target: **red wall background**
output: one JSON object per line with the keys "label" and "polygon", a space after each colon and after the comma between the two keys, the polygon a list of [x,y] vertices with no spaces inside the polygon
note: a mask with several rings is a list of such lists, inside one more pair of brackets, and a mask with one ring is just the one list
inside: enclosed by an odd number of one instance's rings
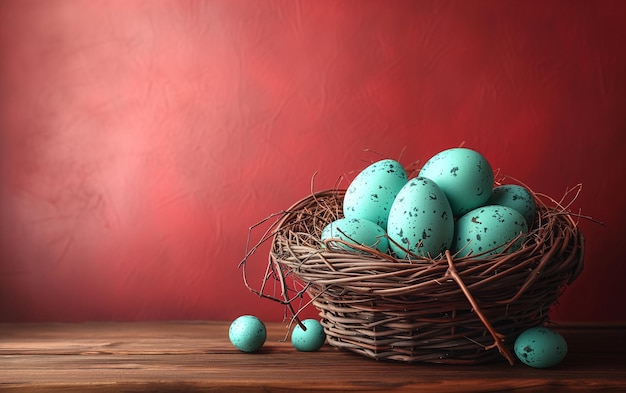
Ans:
{"label": "red wall background", "polygon": [[[273,302],[258,299],[245,288],[237,265],[244,255],[249,226],[307,195],[315,172],[315,189],[331,188],[344,175],[343,186],[368,163],[387,155],[408,164],[462,143],[483,153],[495,168],[524,181],[535,190],[560,198],[567,188],[582,182],[584,189],[572,208],[606,223],[605,227],[582,219],[580,224],[587,241],[586,265],[582,276],[566,291],[552,318],[561,321],[625,321],[624,192],[626,105],[626,1],[329,1],[220,0],[198,1],[3,0],[0,4],[0,321],[39,321],[229,319],[248,312],[268,320],[281,320],[284,310]],[[255,274],[265,270],[266,254],[258,254],[250,263]]]}

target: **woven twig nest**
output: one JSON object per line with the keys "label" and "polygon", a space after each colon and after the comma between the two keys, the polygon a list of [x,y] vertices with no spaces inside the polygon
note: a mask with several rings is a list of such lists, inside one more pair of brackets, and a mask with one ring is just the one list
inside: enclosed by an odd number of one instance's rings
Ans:
{"label": "woven twig nest", "polygon": [[[435,259],[419,258],[401,260],[367,247],[361,247],[358,252],[346,251],[333,241],[321,242],[320,235],[324,226],[342,215],[343,190],[328,190],[311,194],[280,214],[276,222],[265,234],[261,241],[271,241],[267,271],[260,290],[251,287],[243,274],[246,285],[254,292],[287,305],[297,318],[298,310],[293,305],[306,292],[318,310],[330,345],[372,358],[401,361],[458,364],[474,364],[504,358],[513,364],[512,347],[515,339],[524,329],[547,323],[550,310],[564,290],[580,273],[583,267],[583,238],[572,215],[560,203],[550,199],[548,204],[535,195],[537,206],[537,218],[521,249],[509,254],[499,254],[480,259],[473,257],[456,258],[448,253]],[[267,281],[271,278],[279,284],[280,296],[267,294]],[[243,264],[254,251],[255,247],[246,254]]]}

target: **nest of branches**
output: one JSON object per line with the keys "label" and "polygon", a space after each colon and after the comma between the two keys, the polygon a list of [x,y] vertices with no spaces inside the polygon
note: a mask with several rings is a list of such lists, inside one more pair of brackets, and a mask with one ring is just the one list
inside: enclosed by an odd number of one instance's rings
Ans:
{"label": "nest of branches", "polygon": [[[318,311],[330,345],[379,360],[457,364],[475,364],[504,358],[513,365],[512,348],[516,337],[524,330],[548,322],[550,308],[555,304],[565,288],[577,278],[583,269],[584,240],[577,226],[576,215],[570,212],[564,202],[535,194],[538,215],[522,247],[515,252],[498,254],[478,259],[474,256],[458,258],[448,252],[434,259],[422,258],[399,259],[371,248],[351,245],[356,251],[346,251],[337,240],[320,241],[321,230],[330,222],[342,217],[343,190],[328,190],[312,193],[287,210],[271,216],[261,223],[275,219],[255,246],[249,247],[242,262],[245,284],[252,292],[284,304],[292,314],[292,321],[299,323],[298,312],[312,303]],[[244,266],[252,254],[266,241],[271,242],[267,267],[260,288],[251,287]],[[565,194],[577,193],[578,189],[572,189]]]}

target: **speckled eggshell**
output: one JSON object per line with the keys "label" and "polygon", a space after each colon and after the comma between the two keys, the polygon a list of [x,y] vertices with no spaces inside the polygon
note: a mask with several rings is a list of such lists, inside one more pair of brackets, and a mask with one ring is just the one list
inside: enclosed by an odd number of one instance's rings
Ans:
{"label": "speckled eggshell", "polygon": [[512,184],[505,184],[494,188],[490,197],[486,203],[490,205],[500,205],[509,207],[514,209],[521,213],[526,220],[528,228],[531,228],[535,219],[536,209],[536,204],[532,195],[528,189],[520,185]]}
{"label": "speckled eggshell", "polygon": [[408,259],[409,255],[402,248],[420,256],[435,257],[450,247],[454,231],[454,222],[449,202],[441,189],[430,179],[418,177],[408,181],[398,194],[390,210],[387,232],[390,239],[390,248],[397,257],[403,259]]}
{"label": "speckled eggshell", "polygon": [[455,217],[459,217],[469,211],[485,204],[491,194],[494,182],[494,174],[489,162],[479,153],[473,150],[465,148],[453,148],[439,152],[426,162],[420,171],[419,176],[429,178],[435,182],[443,191],[448,199]]}
{"label": "speckled eggshell", "polygon": [[[330,223],[323,229],[320,237],[322,241],[330,239],[340,239],[346,242],[365,246],[376,249],[383,253],[388,251],[389,244],[385,230],[378,225],[368,220],[356,218],[347,218],[343,217]],[[333,243],[340,247],[349,251],[356,251],[358,250],[341,243]]]}
{"label": "speckled eggshell", "polygon": [[323,327],[320,322],[314,319],[307,319],[301,322],[305,326],[306,330],[302,329],[298,323],[294,328],[291,337],[292,344],[298,351],[307,352],[311,352],[319,350],[323,345],[325,343],[326,337]]}
{"label": "speckled eggshell", "polygon": [[267,334],[265,325],[257,317],[250,315],[243,315],[234,320],[229,327],[229,339],[234,346],[241,351],[249,353],[258,351],[262,347],[265,342]]}
{"label": "speckled eggshell", "polygon": [[386,159],[373,163],[367,167],[357,175],[347,188],[343,203],[343,212],[345,217],[350,218],[357,218],[369,220],[384,228],[386,227],[388,218],[389,210],[398,192],[407,183],[407,175],[405,170],[399,162],[391,159]]}
{"label": "speckled eggshell", "polygon": [[[509,207],[496,205],[489,205],[472,210],[458,219],[455,226],[454,242],[452,248],[453,252],[462,257],[471,254],[479,258],[483,258],[503,251],[504,246],[519,235],[528,233],[528,229],[525,218],[519,212]],[[511,252],[519,249],[524,240],[523,235],[506,251]],[[482,255],[476,255],[488,252]]]}
{"label": "speckled eggshell", "polygon": [[516,355],[520,361],[529,366],[536,368],[547,368],[555,366],[564,359],[568,351],[568,347],[564,338],[557,332],[545,327],[535,327],[526,330],[519,335],[514,344],[514,350]]}

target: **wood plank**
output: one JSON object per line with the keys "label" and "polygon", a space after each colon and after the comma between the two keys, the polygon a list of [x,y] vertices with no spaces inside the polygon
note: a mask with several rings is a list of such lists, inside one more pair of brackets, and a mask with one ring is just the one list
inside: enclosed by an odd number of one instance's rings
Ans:
{"label": "wood plank", "polygon": [[23,391],[42,392],[79,391],[83,392],[142,391],[218,391],[222,390],[311,392],[328,391],[392,391],[397,392],[422,391],[475,392],[513,390],[536,391],[587,391],[626,390],[626,361],[625,326],[570,325],[559,328],[570,346],[570,353],[560,366],[546,370],[533,369],[520,363],[510,367],[505,361],[486,365],[462,366],[419,364],[406,364],[376,361],[327,346],[314,353],[297,352],[289,342],[280,341],[286,336],[286,324],[268,324],[268,340],[260,352],[253,354],[240,353],[228,342],[228,322],[169,322],[161,323],[25,324],[0,324],[0,390],[12,392]]}

